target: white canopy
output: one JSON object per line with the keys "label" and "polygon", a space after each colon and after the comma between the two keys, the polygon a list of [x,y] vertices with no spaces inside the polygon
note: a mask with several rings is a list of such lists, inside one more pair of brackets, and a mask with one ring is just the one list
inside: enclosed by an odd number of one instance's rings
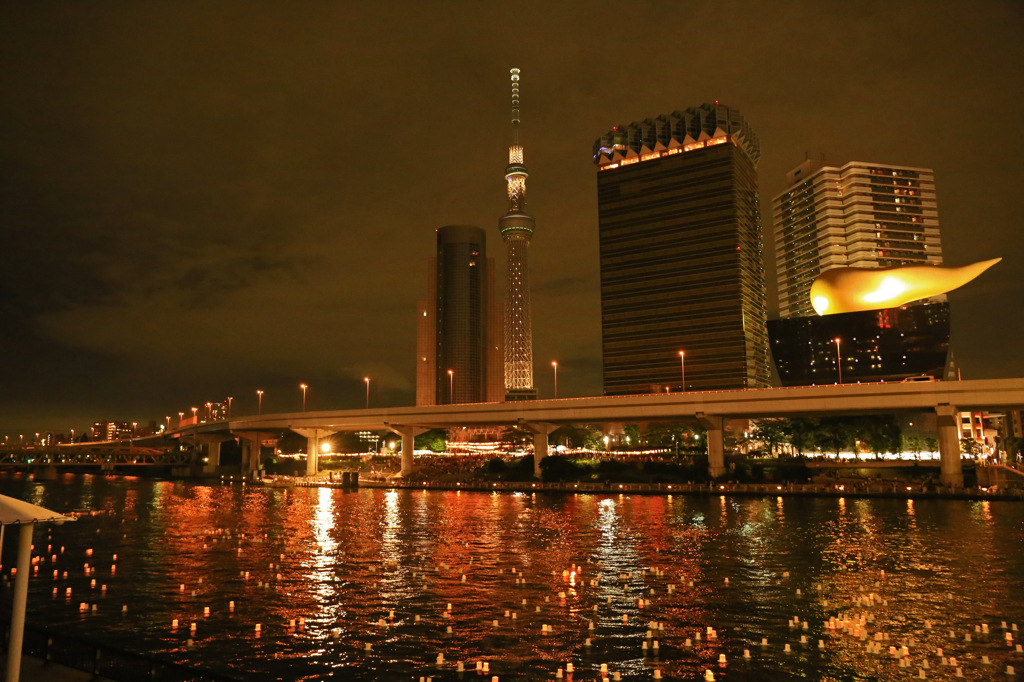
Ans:
{"label": "white canopy", "polygon": [[38,506],[7,496],[0,495],[0,525],[16,524],[38,522],[54,522],[61,523],[65,521],[74,521],[74,518],[65,516]]}

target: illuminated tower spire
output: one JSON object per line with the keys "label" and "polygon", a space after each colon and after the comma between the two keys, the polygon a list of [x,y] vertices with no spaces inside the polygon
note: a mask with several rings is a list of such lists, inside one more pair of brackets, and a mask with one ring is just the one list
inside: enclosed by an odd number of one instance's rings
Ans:
{"label": "illuminated tower spire", "polygon": [[528,175],[524,162],[523,148],[519,143],[519,102],[520,69],[514,67],[511,71],[513,144],[509,147],[509,164],[506,169],[508,208],[507,214],[499,220],[499,228],[506,247],[507,261],[506,298],[504,312],[504,377],[507,401],[530,400],[536,397],[533,380],[532,332],[530,294],[528,275],[528,249],[534,229],[534,219],[526,214],[526,182]]}

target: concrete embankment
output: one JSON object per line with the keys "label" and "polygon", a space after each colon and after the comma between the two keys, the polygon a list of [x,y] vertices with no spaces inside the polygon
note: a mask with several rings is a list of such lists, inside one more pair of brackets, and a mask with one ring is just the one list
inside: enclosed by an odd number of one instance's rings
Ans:
{"label": "concrete embankment", "polygon": [[406,482],[398,480],[376,481],[360,480],[361,487],[379,488],[494,492],[499,491],[606,494],[683,495],[790,496],[807,497],[846,497],[914,499],[963,499],[1024,501],[1024,492],[1017,490],[1003,490],[996,488],[952,488],[941,486],[899,483],[873,484],[853,486],[845,485],[841,486],[818,484],[740,484],[718,483],[693,484],[581,483],[499,482]]}

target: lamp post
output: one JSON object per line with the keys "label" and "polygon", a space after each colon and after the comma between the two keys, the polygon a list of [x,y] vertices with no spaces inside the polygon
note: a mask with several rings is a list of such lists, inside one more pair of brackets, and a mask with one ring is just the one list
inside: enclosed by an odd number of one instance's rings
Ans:
{"label": "lamp post", "polygon": [[191,408],[193,415],[193,419],[195,420],[194,425],[198,425],[198,420],[197,415],[198,409],[197,407],[193,407]]}
{"label": "lamp post", "polygon": [[258,397],[258,415],[260,415],[262,410],[262,397],[265,391],[261,390],[257,390],[256,392]]}
{"label": "lamp post", "polygon": [[212,402],[207,402],[205,405],[207,411],[207,415],[206,420],[208,421],[212,421]]}
{"label": "lamp post", "polygon": [[450,385],[449,404],[454,404],[454,391],[453,374],[453,370],[449,369],[448,373],[450,381]]}
{"label": "lamp post", "polygon": [[178,413],[179,417],[179,428],[181,428],[181,423],[183,420],[184,412],[179,411]]}
{"label": "lamp post", "polygon": [[133,426],[131,437],[134,438],[137,434],[137,422],[132,422],[132,426]]}
{"label": "lamp post", "polygon": [[682,388],[683,393],[686,391],[685,378],[685,351],[679,351],[679,355],[681,360],[681,370]]}
{"label": "lamp post", "polygon": [[366,409],[369,409],[369,399],[370,381],[369,377],[364,377],[364,381],[366,385]]}
{"label": "lamp post", "polygon": [[228,404],[227,417],[230,418],[231,416],[233,397],[228,396],[230,397],[227,398]]}
{"label": "lamp post", "polygon": [[302,410],[304,413],[306,410],[306,393],[308,386],[303,382],[300,386],[303,395]]}
{"label": "lamp post", "polygon": [[557,361],[552,361],[552,364],[554,372],[554,396],[556,400],[558,397],[558,385],[557,381],[558,365]]}
{"label": "lamp post", "polygon": [[840,338],[836,337],[834,341],[836,345],[837,357],[838,378],[838,383],[842,385],[841,353],[840,355]]}

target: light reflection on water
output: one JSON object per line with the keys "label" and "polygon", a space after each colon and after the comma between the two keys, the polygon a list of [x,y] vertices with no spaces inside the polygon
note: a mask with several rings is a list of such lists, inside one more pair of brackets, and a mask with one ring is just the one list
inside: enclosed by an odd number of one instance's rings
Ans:
{"label": "light reflection on water", "polygon": [[[552,679],[555,669],[573,661],[576,681],[596,679],[599,665],[646,680],[659,668],[665,678],[698,679],[710,668],[727,680],[833,679],[901,679],[914,675],[927,654],[937,674],[936,646],[957,657],[968,679],[987,679],[1024,660],[1003,644],[1002,620],[1024,627],[1024,505],[1005,502],[596,495],[246,488],[78,476],[38,484],[9,474],[0,477],[0,491],[61,511],[90,505],[114,513],[52,528],[52,544],[67,546],[52,568],[47,557],[31,587],[29,620],[234,675],[239,679],[407,679],[439,674],[434,662],[441,651],[448,662],[486,660],[499,679]],[[823,634],[822,621],[853,610],[875,615],[868,628],[890,634],[890,645],[914,637],[910,673],[885,656],[867,654],[859,641]],[[660,621],[658,658],[642,653],[649,621]],[[856,607],[850,602],[871,592],[883,594],[888,606]],[[714,626],[720,637],[685,648],[684,641]],[[96,615],[80,615],[78,604],[98,603]],[[794,615],[810,623],[808,631],[787,626]],[[194,648],[185,648],[191,621],[197,622]],[[35,545],[44,554],[47,530],[38,530]],[[105,596],[89,588],[92,577],[108,588]],[[68,571],[68,580],[50,580],[53,568]],[[6,542],[5,573],[15,549]],[[288,621],[302,617],[306,627],[291,629]],[[992,635],[973,634],[986,621]],[[87,560],[97,573],[87,577],[82,566]],[[716,661],[723,652],[730,663],[722,670]],[[450,665],[440,676],[456,679]],[[575,562],[577,575],[562,576]]]}

